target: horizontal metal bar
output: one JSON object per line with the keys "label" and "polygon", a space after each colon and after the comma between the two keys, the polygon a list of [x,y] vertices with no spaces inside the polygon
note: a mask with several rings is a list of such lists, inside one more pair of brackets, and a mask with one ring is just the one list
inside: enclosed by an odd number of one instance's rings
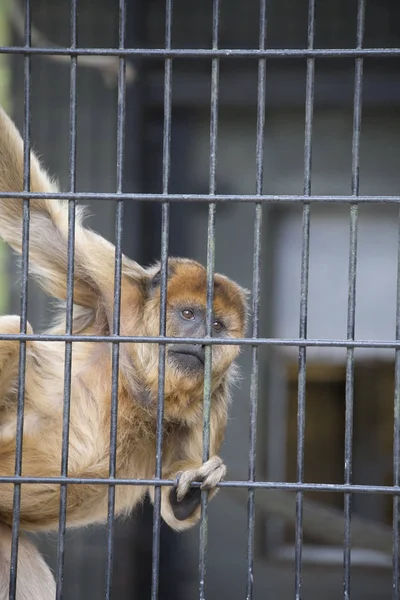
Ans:
{"label": "horizontal metal bar", "polygon": [[224,194],[164,194],[127,193],[115,194],[117,193],[78,192],[37,193],[33,192],[0,192],[0,198],[41,199],[93,200],[100,201],[120,200],[154,202],[185,202],[228,203],[236,202],[243,203],[260,203],[281,204],[306,202],[311,203],[351,203],[364,204],[376,203],[380,204],[391,203],[396,204],[400,203],[400,195],[388,195],[384,196],[370,195],[353,196],[349,195],[313,195],[309,196],[292,194],[292,195],[267,194],[263,195],[250,194],[240,195],[234,194],[230,195]]}
{"label": "horizontal metal bar", "polygon": [[[289,491],[328,492],[335,492],[340,493],[347,492],[365,494],[369,494],[400,495],[400,486],[355,485],[351,484],[300,483],[284,482],[259,481],[237,480],[225,480],[217,484],[217,487],[224,488],[242,488],[263,490],[278,489]],[[48,484],[59,485],[63,484],[74,485],[125,485],[165,487],[174,485],[176,481],[168,479],[133,479],[109,478],[65,477],[40,477],[18,476],[0,476],[0,483],[8,484],[17,483],[30,485],[33,484]],[[190,485],[194,487],[200,487],[201,482],[194,482]]]}
{"label": "horizontal metal bar", "polygon": [[25,334],[0,334],[0,341],[4,340],[15,341],[42,341],[65,342],[79,342],[86,343],[91,342],[102,343],[156,343],[163,344],[174,343],[178,338],[180,343],[186,344],[219,345],[264,346],[322,347],[355,348],[370,348],[393,349],[400,348],[400,340],[357,340],[335,339],[265,338],[227,338],[223,339],[213,338],[200,338],[185,337],[180,338],[168,336],[163,337],[157,336],[152,337],[140,336],[100,336],[81,335]]}
{"label": "horizontal metal bar", "polygon": [[287,48],[279,49],[272,48],[263,50],[255,49],[192,49],[188,48],[174,49],[144,48],[130,48],[126,49],[108,48],[35,47],[23,46],[1,46],[0,54],[47,55],[90,56],[115,56],[120,57],[139,56],[145,58],[239,58],[252,58],[258,60],[262,58],[340,58],[375,57],[400,57],[400,48],[375,48],[359,49],[353,48],[331,49],[309,49],[297,48],[291,49]]}

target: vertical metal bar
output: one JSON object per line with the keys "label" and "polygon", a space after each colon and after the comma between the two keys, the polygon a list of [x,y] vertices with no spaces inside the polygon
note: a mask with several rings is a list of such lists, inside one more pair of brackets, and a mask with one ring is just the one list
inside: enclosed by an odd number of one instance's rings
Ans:
{"label": "vertical metal bar", "polygon": [[[118,199],[116,203],[115,246],[115,268],[114,291],[112,335],[120,336],[121,287],[122,273],[122,245],[123,223],[123,199]],[[125,111],[126,71],[126,59],[122,55],[119,60],[117,115],[117,193],[122,195],[123,179]],[[119,342],[115,342],[112,349],[112,379],[110,437],[109,475],[111,479],[116,477],[116,457],[117,435],[119,364]],[[105,599],[111,600],[112,586],[113,561],[114,523],[115,499],[115,485],[110,483],[108,495],[107,528],[107,551]],[[125,45],[126,15],[126,9],[125,0],[119,0],[119,49],[124,49]]]}
{"label": "vertical metal bar", "polygon": [[[170,173],[171,131],[172,70],[172,59],[166,57],[164,75],[164,116],[163,139],[163,163],[162,186],[163,194],[167,195],[169,190]],[[169,225],[170,209],[169,202],[162,202],[161,236],[161,270],[160,293],[160,336],[166,336],[166,314],[168,263]],[[165,344],[159,344],[158,398],[156,442],[156,459],[155,480],[160,480],[162,476],[162,456],[164,405],[165,365],[166,349]],[[154,495],[154,503],[152,549],[152,565],[151,600],[158,600],[159,584],[160,544],[161,512],[161,486],[155,486]],[[165,32],[165,48],[171,50],[173,0],[166,0]]]}
{"label": "vertical metal bar", "polygon": [[[256,155],[256,194],[262,195],[263,189],[264,143],[266,79],[266,59],[259,59],[258,68],[257,128]],[[262,203],[256,203],[255,208],[254,236],[252,302],[252,337],[257,338],[259,334],[261,275],[261,261]],[[258,346],[253,346],[251,358],[250,411],[249,456],[249,481],[255,481],[256,469],[256,439],[259,367],[259,351]],[[246,600],[252,600],[253,596],[254,531],[255,517],[255,489],[248,489],[247,555],[247,571]],[[265,49],[266,35],[266,0],[260,0],[260,17],[259,46],[260,50]]]}
{"label": "vertical metal bar", "polygon": [[[393,453],[393,482],[397,489],[400,487],[400,349],[395,349],[395,383],[394,406],[394,430]],[[400,600],[400,498],[398,494],[393,497],[393,563],[392,586],[392,596],[393,600]],[[400,340],[400,210],[399,210],[398,255],[397,295],[396,312],[396,340]]]}
{"label": "vertical metal bar", "polygon": [[[353,203],[350,209],[350,235],[349,258],[348,300],[347,321],[347,339],[354,340],[355,330],[356,288],[358,215],[358,203]],[[345,421],[345,450],[344,479],[346,484],[350,484],[352,479],[352,465],[354,378],[354,348],[348,348],[346,360]],[[357,58],[355,62],[355,80],[353,122],[352,159],[352,177],[351,190],[352,196],[357,196],[359,192],[359,166],[362,101],[363,58]],[[344,513],[345,519],[344,542],[344,575],[343,588],[345,600],[350,600],[351,544],[351,507],[352,499],[351,494],[347,493],[344,496]],[[363,42],[365,17],[365,0],[358,0],[357,27],[357,48],[361,50]]]}
{"label": "vertical metal bar", "polygon": [[[219,58],[213,58],[211,69],[211,100],[210,123],[210,154],[209,177],[209,194],[216,194],[216,177],[218,130],[219,84]],[[212,337],[215,254],[215,232],[216,202],[210,202],[208,216],[207,247],[207,281],[206,304],[206,337]],[[206,346],[205,353],[203,411],[203,446],[202,458],[205,463],[209,458],[210,433],[211,394],[212,358],[212,344]],[[208,531],[208,491],[201,491],[201,509],[199,555],[199,600],[205,600],[206,586],[206,562]],[[218,49],[220,6],[220,0],[213,0],[213,12],[212,45],[213,49]]]}
{"label": "vertical metal bar", "polygon": [[[25,0],[25,16],[24,33],[26,52],[24,59],[24,116],[23,139],[24,148],[23,153],[23,188],[25,192],[30,192],[30,170],[31,94],[31,56],[29,52],[31,41],[31,9],[30,0]],[[22,455],[24,412],[26,357],[26,341],[20,341],[18,383],[16,439],[15,464],[15,475],[21,476],[22,472]],[[22,259],[20,332],[26,335],[27,329],[28,287],[29,255],[29,222],[30,216],[29,199],[24,199],[23,204],[22,247]],[[21,494],[21,485],[17,482],[14,486],[11,553],[10,566],[9,600],[15,600],[17,583],[17,571]]]}
{"label": "vertical metal bar", "polygon": [[[64,391],[63,422],[62,443],[61,476],[67,477],[68,473],[69,431],[69,426],[71,391],[72,351],[72,342],[65,342]],[[69,220],[68,231],[67,285],[66,310],[66,335],[71,335],[73,331],[73,302],[74,280],[74,263],[75,211],[76,200],[69,200],[68,205]],[[69,173],[69,187],[71,192],[75,192],[76,186],[76,154],[77,116],[77,94],[76,83],[77,57],[71,56],[70,61],[70,143],[69,152],[70,156]],[[63,591],[65,541],[67,505],[67,484],[61,484],[60,489],[60,500],[56,584],[56,600],[61,600]],[[77,44],[77,0],[71,0],[70,10],[71,48],[75,48]]]}
{"label": "vertical metal bar", "polygon": [[[312,143],[314,100],[315,58],[307,58],[306,87],[305,134],[304,163],[304,195],[311,195]],[[303,210],[301,269],[300,313],[299,336],[302,340],[307,338],[308,302],[309,260],[310,232],[310,203],[305,202]],[[306,394],[306,346],[299,348],[298,401],[297,426],[297,483],[304,483],[304,448],[305,426]],[[303,532],[303,492],[299,491],[296,495],[295,559],[295,600],[301,600]],[[309,0],[308,31],[308,49],[313,49],[315,36],[315,0]]]}

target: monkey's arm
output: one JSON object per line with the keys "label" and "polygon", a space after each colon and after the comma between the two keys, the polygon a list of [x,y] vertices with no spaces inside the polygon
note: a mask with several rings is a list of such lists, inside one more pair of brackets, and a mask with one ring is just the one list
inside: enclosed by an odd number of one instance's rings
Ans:
{"label": "monkey's arm", "polygon": [[[29,242],[30,270],[38,279],[44,289],[53,297],[65,300],[67,278],[68,202],[54,199],[30,199],[30,227]],[[98,305],[99,297],[108,304],[112,304],[115,247],[100,236],[82,226],[83,209],[79,206],[76,210],[75,243],[75,269],[74,302],[85,307],[93,308]],[[0,192],[23,192],[23,141],[15,125],[0,106]],[[7,199],[2,198],[0,202],[0,236],[19,254],[22,250],[23,201],[17,198]],[[30,173],[30,191],[37,193],[56,193],[59,189],[41,166],[36,156],[31,152]],[[141,276],[143,269],[133,261],[123,257],[123,271],[132,277]]]}
{"label": "monkey's arm", "polygon": [[[192,429],[182,445],[183,450],[179,459],[171,463],[163,469],[162,478],[176,480],[176,484],[173,488],[167,487],[162,488],[161,515],[170,527],[178,531],[188,529],[197,523],[200,517],[201,490],[208,490],[210,499],[218,492],[217,484],[226,476],[226,468],[222,460],[217,454],[222,443],[226,425],[226,416],[225,411],[212,410],[210,424],[210,459],[203,464],[202,459],[202,420]],[[149,491],[152,502],[154,499],[154,488],[150,488]],[[201,487],[190,487],[193,482],[201,482]]]}

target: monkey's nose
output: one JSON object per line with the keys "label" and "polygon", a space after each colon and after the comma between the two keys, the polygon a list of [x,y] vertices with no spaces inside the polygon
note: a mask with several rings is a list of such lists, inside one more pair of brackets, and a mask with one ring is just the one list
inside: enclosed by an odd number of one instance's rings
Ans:
{"label": "monkey's nose", "polygon": [[198,357],[203,363],[204,365],[205,357],[205,345],[198,344],[194,344],[193,347],[195,350]]}

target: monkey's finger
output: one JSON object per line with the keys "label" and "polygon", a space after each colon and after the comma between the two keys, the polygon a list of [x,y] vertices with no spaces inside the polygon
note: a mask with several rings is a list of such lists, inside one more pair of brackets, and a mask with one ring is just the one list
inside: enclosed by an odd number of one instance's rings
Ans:
{"label": "monkey's finger", "polygon": [[219,470],[221,466],[224,466],[222,459],[218,456],[213,456],[200,467],[198,471],[199,471],[200,481],[203,481],[209,477],[214,472]]}
{"label": "monkey's finger", "polygon": [[181,473],[176,491],[177,493],[177,498],[178,502],[182,500],[185,496],[189,490],[192,482],[198,480],[202,481],[202,478],[199,477],[199,470],[195,469],[190,469],[192,470],[185,471]]}
{"label": "monkey's finger", "polygon": [[221,458],[217,456],[213,456],[197,469],[191,469],[178,474],[179,480],[178,478],[176,489],[178,502],[182,500],[190,489],[191,484],[195,481],[202,482],[201,489],[210,489],[216,486],[226,474],[226,468]]}
{"label": "monkey's finger", "polygon": [[209,474],[204,480],[201,486],[201,489],[210,489],[215,488],[218,483],[225,477],[227,470],[224,464],[223,464]]}
{"label": "monkey's finger", "polygon": [[182,474],[182,472],[181,471],[176,474],[173,486],[174,488],[178,488],[180,479]]}

